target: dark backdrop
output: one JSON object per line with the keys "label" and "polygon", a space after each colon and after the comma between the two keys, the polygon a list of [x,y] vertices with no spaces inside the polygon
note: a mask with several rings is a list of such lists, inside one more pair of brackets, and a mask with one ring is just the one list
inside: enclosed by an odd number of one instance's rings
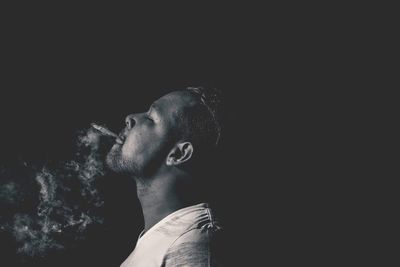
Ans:
{"label": "dark backdrop", "polygon": [[[141,14],[141,8],[77,7],[32,7],[24,6],[12,9],[6,18],[5,29],[1,34],[2,42],[0,117],[1,122],[0,157],[4,166],[12,165],[23,159],[42,164],[47,161],[68,160],[73,156],[76,132],[94,121],[104,123],[117,132],[121,128],[126,114],[146,110],[150,103],[170,90],[187,86],[210,86],[219,88],[223,93],[225,120],[225,138],[222,149],[222,159],[216,170],[221,179],[212,184],[218,193],[216,200],[229,237],[226,249],[230,256],[231,266],[265,266],[251,263],[259,259],[277,266],[290,262],[321,263],[321,249],[318,245],[326,232],[319,232],[323,218],[317,215],[328,208],[320,201],[327,192],[326,170],[322,171],[324,160],[321,152],[326,146],[321,136],[326,127],[321,123],[330,119],[320,112],[328,104],[330,95],[320,88],[331,86],[320,66],[324,53],[312,57],[309,51],[322,49],[311,38],[306,25],[296,23],[298,16],[292,17],[286,13],[295,14],[295,8],[291,7],[278,15],[271,10],[251,10],[247,7],[235,6],[198,6],[182,10],[172,7],[146,8],[148,15]],[[105,201],[103,212],[106,223],[91,231],[84,241],[62,253],[28,261],[24,266],[117,266],[132,251],[142,220],[132,181],[122,177],[108,176],[100,179],[99,185]],[[10,240],[2,239],[0,243],[5,252],[1,259],[11,263],[5,266],[21,266]]]}

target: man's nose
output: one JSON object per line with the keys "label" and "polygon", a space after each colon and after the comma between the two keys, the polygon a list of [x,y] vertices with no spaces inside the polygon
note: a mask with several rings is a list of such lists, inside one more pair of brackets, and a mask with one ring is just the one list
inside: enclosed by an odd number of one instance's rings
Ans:
{"label": "man's nose", "polygon": [[130,115],[128,115],[125,120],[126,126],[129,128],[135,127],[134,126],[136,122],[134,118],[134,115],[132,114]]}

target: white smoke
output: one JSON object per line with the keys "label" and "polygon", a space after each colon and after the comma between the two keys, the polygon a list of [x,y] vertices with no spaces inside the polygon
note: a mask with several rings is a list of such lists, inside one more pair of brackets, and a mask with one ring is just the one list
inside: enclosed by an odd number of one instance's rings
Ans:
{"label": "white smoke", "polygon": [[[66,244],[65,240],[76,240],[85,238],[85,234],[89,226],[103,223],[104,219],[95,212],[104,204],[96,185],[96,179],[105,174],[103,161],[99,152],[100,144],[100,135],[90,129],[78,138],[76,160],[58,163],[56,167],[44,167],[33,176],[39,189],[38,204],[35,211],[28,213],[16,213],[11,222],[5,223],[1,221],[0,230],[12,233],[18,245],[17,252],[24,256],[32,257],[45,255],[50,252],[65,249]],[[8,182],[0,187],[0,200],[15,204],[20,196],[19,185],[15,182]]]}
{"label": "white smoke", "polygon": [[26,214],[17,214],[15,217],[13,227],[13,233],[19,245],[17,252],[26,256],[42,256],[46,253],[52,250],[59,250],[64,248],[63,245],[55,241],[54,237],[51,234],[54,232],[61,232],[61,226],[59,223],[52,221],[47,217],[44,217],[40,219],[34,218]]}
{"label": "white smoke", "polygon": [[18,184],[14,182],[9,182],[1,186],[0,187],[0,198],[3,202],[10,203],[15,203],[21,196],[20,189]]}

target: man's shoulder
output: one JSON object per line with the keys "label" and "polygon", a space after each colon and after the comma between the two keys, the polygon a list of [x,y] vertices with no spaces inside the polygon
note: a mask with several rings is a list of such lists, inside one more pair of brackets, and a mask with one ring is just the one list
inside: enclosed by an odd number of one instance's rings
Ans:
{"label": "man's shoulder", "polygon": [[172,245],[178,244],[180,243],[197,242],[201,242],[205,241],[206,242],[211,241],[214,237],[216,235],[222,232],[222,228],[218,225],[210,223],[209,223],[201,227],[195,227],[191,228],[183,233],[176,239]]}
{"label": "man's shoulder", "polygon": [[[175,240],[168,249],[164,259],[165,266],[214,266],[216,262],[220,259],[219,254],[219,248],[220,246],[218,236],[222,232],[222,228],[218,228],[214,226],[214,227],[193,228],[184,233]],[[215,262],[211,265],[207,265],[213,262]]]}
{"label": "man's shoulder", "polygon": [[165,218],[155,227],[155,231],[166,236],[174,236],[175,238],[193,235],[202,233],[204,229],[212,227],[217,227],[218,223],[216,222],[214,217],[207,203],[201,203],[201,204],[190,206],[179,210],[171,214]]}

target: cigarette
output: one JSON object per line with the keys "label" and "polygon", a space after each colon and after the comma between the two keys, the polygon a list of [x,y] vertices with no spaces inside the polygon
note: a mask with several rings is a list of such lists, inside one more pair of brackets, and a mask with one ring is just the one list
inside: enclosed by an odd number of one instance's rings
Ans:
{"label": "cigarette", "polygon": [[104,135],[111,136],[115,138],[118,138],[118,135],[114,133],[106,128],[98,125],[94,123],[92,123],[91,126],[95,129],[102,133]]}

